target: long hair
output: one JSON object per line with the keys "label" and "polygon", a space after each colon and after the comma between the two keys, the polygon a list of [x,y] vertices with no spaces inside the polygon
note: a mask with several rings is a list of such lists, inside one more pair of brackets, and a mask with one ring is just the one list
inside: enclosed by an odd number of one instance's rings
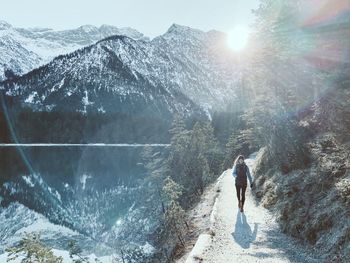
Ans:
{"label": "long hair", "polygon": [[244,156],[242,155],[237,155],[239,156],[235,159],[234,164],[235,167],[238,163],[239,159],[243,159],[244,162]]}

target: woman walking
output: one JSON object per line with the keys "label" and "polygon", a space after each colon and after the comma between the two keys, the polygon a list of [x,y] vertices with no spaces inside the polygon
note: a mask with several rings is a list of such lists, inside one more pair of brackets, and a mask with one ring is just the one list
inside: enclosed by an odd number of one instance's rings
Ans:
{"label": "woman walking", "polygon": [[236,159],[234,163],[234,165],[232,169],[232,174],[235,179],[235,185],[237,194],[238,202],[238,206],[241,212],[244,212],[243,208],[245,200],[245,193],[247,186],[247,178],[248,178],[250,185],[251,189],[253,185],[252,182],[252,178],[249,169],[249,167],[245,164],[243,155],[239,155]]}

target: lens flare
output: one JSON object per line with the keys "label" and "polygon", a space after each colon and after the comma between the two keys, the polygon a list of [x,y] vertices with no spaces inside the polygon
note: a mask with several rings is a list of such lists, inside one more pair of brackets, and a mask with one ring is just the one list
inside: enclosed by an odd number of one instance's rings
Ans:
{"label": "lens flare", "polygon": [[248,42],[250,31],[248,27],[241,25],[239,25],[235,27],[230,31],[228,32],[227,41],[228,46],[235,51],[239,51],[243,50],[246,46]]}

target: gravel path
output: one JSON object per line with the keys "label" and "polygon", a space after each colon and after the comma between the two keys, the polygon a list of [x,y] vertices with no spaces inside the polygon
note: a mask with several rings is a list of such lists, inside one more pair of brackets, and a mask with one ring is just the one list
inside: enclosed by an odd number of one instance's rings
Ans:
{"label": "gravel path", "polygon": [[[284,262],[321,262],[309,256],[311,249],[306,249],[292,239],[281,232],[271,213],[263,207],[257,205],[252,195],[249,187],[247,188],[244,214],[239,212],[234,183],[234,179],[231,174],[231,170],[227,170],[220,178],[219,185],[220,193],[215,206],[215,218],[212,228],[215,234],[210,243],[198,257],[196,257],[196,261],[212,263],[255,262],[283,263]],[[255,159],[246,159],[247,164],[251,169]]]}

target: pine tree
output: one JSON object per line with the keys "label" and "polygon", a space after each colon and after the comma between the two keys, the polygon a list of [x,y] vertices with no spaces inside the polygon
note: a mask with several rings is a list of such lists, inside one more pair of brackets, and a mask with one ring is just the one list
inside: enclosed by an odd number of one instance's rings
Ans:
{"label": "pine tree", "polygon": [[186,129],[184,120],[178,115],[177,115],[174,120],[172,127],[169,131],[171,135],[171,145],[169,155],[167,162],[167,174],[175,181],[183,185],[187,184],[185,173],[188,162],[187,158],[188,152],[191,136],[191,132]]}
{"label": "pine tree", "polygon": [[191,157],[189,167],[193,168],[191,174],[194,178],[193,182],[199,191],[199,195],[203,193],[205,185],[210,182],[214,180],[214,174],[218,174],[220,171],[220,165],[222,161],[222,156],[217,139],[215,137],[213,128],[210,123],[203,123],[197,122],[194,126],[191,134],[190,151],[191,152],[190,157]]}
{"label": "pine tree", "polygon": [[168,173],[173,180],[184,187],[184,197],[181,201],[181,204],[185,207],[189,206],[192,200],[197,199],[203,193],[205,185],[214,180],[216,175],[220,173],[222,158],[222,154],[219,147],[219,144],[214,134],[214,130],[210,123],[196,122],[194,125],[192,130],[188,130],[184,127],[184,123],[181,119],[177,118],[174,122],[173,126],[171,130],[172,137],[169,157],[167,162],[168,166]]}
{"label": "pine tree", "polygon": [[[82,255],[82,249],[78,245],[75,240],[71,240],[68,244],[68,248],[69,254],[72,259],[74,263],[88,263],[89,261],[90,260],[86,257]],[[97,259],[96,262],[98,262]]]}
{"label": "pine tree", "polygon": [[233,166],[233,162],[236,157],[240,154],[246,154],[250,140],[247,135],[248,131],[249,130],[245,130],[246,134],[245,134],[240,130],[235,130],[231,135],[226,145],[226,152],[225,159],[223,164],[223,168],[226,169],[230,168]]}
{"label": "pine tree", "polygon": [[27,233],[19,243],[18,245],[5,249],[8,253],[8,261],[16,260],[17,258],[24,257],[21,261],[23,263],[30,263],[34,262],[47,263],[62,263],[63,261],[62,257],[58,257],[54,255],[51,249],[43,244],[40,240],[40,235],[36,233]]}
{"label": "pine tree", "polygon": [[184,228],[186,224],[185,219],[185,212],[179,203],[179,199],[182,193],[182,187],[171,179],[170,177],[167,177],[164,182],[163,193],[163,197],[166,204],[166,208],[164,216],[164,223],[166,231],[171,235],[176,235],[181,244],[184,246],[183,234],[185,229]]}

